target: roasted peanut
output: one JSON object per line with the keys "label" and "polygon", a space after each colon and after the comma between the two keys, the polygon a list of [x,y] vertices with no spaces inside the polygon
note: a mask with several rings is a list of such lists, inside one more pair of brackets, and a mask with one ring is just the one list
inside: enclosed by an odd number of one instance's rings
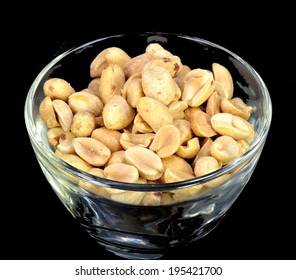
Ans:
{"label": "roasted peanut", "polygon": [[172,115],[174,120],[182,119],[186,118],[185,117],[184,109],[185,111],[188,107],[187,103],[184,101],[176,100],[178,101],[173,101],[167,106]]}
{"label": "roasted peanut", "polygon": [[161,127],[156,133],[149,148],[149,149],[153,151],[161,158],[165,158],[170,156],[174,154],[178,149],[180,145],[180,133],[178,129],[178,128],[173,125],[168,124]]}
{"label": "roasted peanut", "polygon": [[67,101],[68,97],[73,93],[75,92],[74,88],[65,80],[60,78],[51,78],[47,80],[46,80],[43,86],[43,91],[45,95],[46,96],[50,97],[52,100],[57,99],[64,100],[62,101]]}
{"label": "roasted peanut", "polygon": [[221,112],[221,106],[220,108],[221,100],[223,99],[222,97],[218,95],[217,91],[214,91],[210,97],[208,98],[206,106],[206,110],[205,112],[210,116],[212,116],[216,114]]}
{"label": "roasted peanut", "polygon": [[200,149],[193,161],[192,164],[193,168],[194,167],[196,162],[200,157],[205,156],[209,156],[211,155],[210,150],[211,146],[213,142],[213,140],[209,137],[205,137],[207,138],[204,138],[200,146]]}
{"label": "roasted peanut", "polygon": [[134,183],[138,181],[139,177],[139,173],[136,167],[133,166],[128,164],[122,163],[113,163],[104,168],[104,174],[105,178],[117,181],[125,182],[130,183]]}
{"label": "roasted peanut", "polygon": [[57,118],[52,102],[51,98],[48,96],[42,100],[40,104],[39,109],[40,116],[44,124],[47,128],[52,128],[59,127],[60,125],[57,119]]}
{"label": "roasted peanut", "polygon": [[50,128],[47,132],[47,137],[48,141],[52,146],[56,147],[59,142],[59,140],[60,136],[64,133],[63,129],[60,127],[56,127],[54,128]]}
{"label": "roasted peanut", "polygon": [[104,144],[97,140],[93,138],[89,137],[77,137],[72,140],[73,146],[77,155],[78,155],[87,162],[91,165],[98,167],[105,165],[108,160],[110,157],[111,153],[110,149],[105,146]]}
{"label": "roasted peanut", "polygon": [[232,76],[231,75],[228,69],[222,65],[218,63],[213,63],[212,65],[212,69],[214,77],[215,83],[215,89],[219,95],[227,99],[231,99],[233,97],[233,93],[234,89]]}
{"label": "roasted peanut", "polygon": [[213,129],[211,122],[211,117],[206,113],[200,110],[196,112],[195,116],[192,120],[191,123],[192,129],[195,135],[201,137],[212,137],[216,135],[217,135],[217,131]]}
{"label": "roasted peanut", "polygon": [[198,153],[200,149],[199,139],[196,137],[194,137],[187,141],[186,145],[180,145],[177,151],[176,150],[176,155],[177,155],[185,159],[191,159],[195,157]]}
{"label": "roasted peanut", "polygon": [[64,131],[68,131],[70,130],[73,118],[73,113],[71,109],[68,104],[64,101],[59,99],[56,99],[52,101],[52,104],[55,111],[56,112],[59,123]]}
{"label": "roasted peanut", "polygon": [[248,120],[251,114],[253,109],[252,107],[247,105],[241,98],[236,97],[229,100],[230,99],[227,99],[223,98],[221,102],[221,109],[223,113],[228,113],[239,116],[245,119],[246,120]]}
{"label": "roasted peanut", "polygon": [[59,142],[56,148],[61,152],[64,154],[75,154],[75,152],[72,141],[75,137],[75,135],[70,131],[65,131],[67,132],[63,132],[59,139]]}
{"label": "roasted peanut", "polygon": [[134,119],[133,124],[133,133],[138,133],[136,132],[144,133],[148,133],[153,132],[153,130],[149,124],[137,113]]}
{"label": "roasted peanut", "polygon": [[121,145],[125,150],[133,146],[149,147],[155,136],[155,134],[153,133],[138,134],[134,133],[125,132],[120,135],[120,139],[119,140]]}
{"label": "roasted peanut", "polygon": [[168,168],[167,167],[164,173],[164,182],[166,183],[170,183],[182,181],[192,179],[195,177],[192,174],[177,170]]}
{"label": "roasted peanut", "polygon": [[[189,106],[193,107],[197,107],[203,104],[211,95],[214,92],[215,86],[212,75],[209,71],[202,76],[200,77],[193,77],[191,78],[187,81],[185,83],[184,89],[182,93],[182,100],[186,102]],[[187,75],[191,74],[189,72]],[[185,76],[184,81],[186,78]]]}
{"label": "roasted peanut", "polygon": [[199,195],[205,191],[205,188],[201,185],[196,185],[198,186],[194,186],[182,189],[174,190],[170,191],[171,194],[173,194],[173,201],[177,202],[178,201],[183,201],[189,198],[195,197]]}
{"label": "roasted peanut", "polygon": [[89,83],[87,88],[91,90],[93,93],[94,94],[98,96],[100,96],[100,78],[93,78]]}
{"label": "roasted peanut", "polygon": [[149,69],[151,69],[157,67],[161,67],[165,69],[170,73],[171,77],[175,77],[181,66],[181,62],[179,57],[171,55],[170,56],[158,58],[155,58],[146,63],[143,67],[141,72],[143,73]]}
{"label": "roasted peanut", "polygon": [[226,135],[231,137],[235,139],[236,140],[252,140],[254,136],[254,129],[252,125],[247,121],[241,117],[227,113],[218,113],[211,117],[211,124],[214,130],[218,133],[222,135]]}
{"label": "roasted peanut", "polygon": [[171,113],[167,107],[161,101],[148,97],[142,97],[138,99],[137,109],[139,114],[148,124],[153,130],[155,132],[156,132],[163,126],[167,124],[173,124],[173,117]]}
{"label": "roasted peanut", "polygon": [[61,153],[58,149],[57,151],[56,149],[55,154],[64,161],[78,169],[83,171],[88,172],[92,167],[89,163],[79,156],[75,154],[65,154]]}
{"label": "roasted peanut", "polygon": [[154,58],[148,53],[144,53],[142,54],[141,54],[132,58],[126,63],[125,64],[123,68],[124,73],[127,78],[135,74],[141,73],[141,71],[145,64]]}
{"label": "roasted peanut", "polygon": [[91,63],[90,68],[90,76],[93,78],[101,77],[102,71],[110,65],[115,64],[119,65],[122,69],[123,68],[125,64],[129,62],[131,59],[129,55],[124,51],[120,48],[116,47],[110,47],[106,49],[105,49],[98,54],[93,60]]}
{"label": "roasted peanut", "polygon": [[75,136],[80,137],[85,137],[90,136],[92,132],[95,128],[96,126],[95,121],[95,117],[90,113],[86,111],[78,111],[75,115],[74,113],[73,120],[71,126],[71,131]]}
{"label": "roasted peanut", "polygon": [[109,129],[118,130],[122,129],[128,126],[133,120],[135,116],[135,112],[134,110],[121,95],[114,95],[105,105],[103,109],[103,118],[105,126]]}
{"label": "roasted peanut", "polygon": [[191,165],[184,159],[176,155],[172,155],[172,156],[165,158],[161,158],[162,162],[165,169],[168,168],[169,168],[173,170],[181,171],[187,173],[193,174],[193,171]]}
{"label": "roasted peanut", "polygon": [[126,99],[128,103],[131,107],[136,108],[138,99],[141,97],[143,97],[145,95],[143,91],[142,82],[142,78],[141,80],[140,74],[135,74],[137,75],[132,75],[125,83],[123,87],[122,94],[122,96]]}
{"label": "roasted peanut", "polygon": [[239,145],[236,140],[229,136],[218,136],[213,142],[210,148],[210,154],[220,162],[223,164],[225,164],[229,163],[239,156],[239,154],[240,150]]}
{"label": "roasted peanut", "polygon": [[121,91],[123,86],[125,82],[125,77],[124,73],[122,69],[119,65],[115,64],[114,65],[110,65],[105,69],[102,72],[99,86],[100,98],[104,105],[105,104],[115,95],[121,95]]}
{"label": "roasted peanut", "polygon": [[162,175],[164,171],[164,168],[161,160],[159,156],[157,155],[152,151],[146,148],[138,146],[128,148],[125,152],[125,158],[126,162],[134,166],[138,169],[140,176],[148,180],[158,180]]}
{"label": "roasted peanut", "polygon": [[109,148],[111,152],[122,150],[122,145],[121,147],[120,140],[121,134],[119,131],[106,128],[107,127],[101,127],[93,130],[91,134],[91,137],[99,141],[105,145]]}
{"label": "roasted peanut", "polygon": [[176,93],[176,89],[175,82],[171,76],[170,72],[164,68],[159,66],[157,66],[148,69],[142,72],[142,86],[145,96],[161,101],[163,104],[167,105],[172,102],[175,98]]}
{"label": "roasted peanut", "polygon": [[193,131],[192,131],[191,127],[191,123],[188,121],[184,119],[177,119],[179,120],[174,120],[174,126],[178,128],[180,135],[180,144],[184,144],[185,143],[194,137]]}
{"label": "roasted peanut", "polygon": [[79,91],[81,92],[76,92],[70,95],[68,99],[68,104],[70,107],[73,113],[77,113],[79,111],[87,111],[93,114],[95,117],[100,115],[102,112],[103,108],[103,104],[101,100],[98,96],[88,92],[84,91]]}
{"label": "roasted peanut", "polygon": [[105,167],[114,163],[126,163],[125,158],[125,151],[123,150],[118,151],[112,152],[106,164],[105,163]]}

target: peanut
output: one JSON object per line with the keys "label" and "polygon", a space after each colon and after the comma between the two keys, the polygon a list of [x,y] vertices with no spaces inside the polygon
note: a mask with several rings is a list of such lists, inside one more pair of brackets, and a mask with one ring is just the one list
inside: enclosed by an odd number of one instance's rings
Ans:
{"label": "peanut", "polygon": [[134,166],[138,169],[140,176],[148,180],[155,180],[159,179],[162,175],[164,171],[164,168],[161,160],[159,156],[157,155],[152,151],[146,148],[138,146],[128,148],[125,152],[125,158],[126,162]]}
{"label": "peanut", "polygon": [[73,146],[77,155],[78,155],[87,162],[91,165],[97,167],[104,166],[110,157],[111,153],[110,149],[105,146],[104,144],[97,140],[93,138],[87,137],[77,137],[72,140]]}

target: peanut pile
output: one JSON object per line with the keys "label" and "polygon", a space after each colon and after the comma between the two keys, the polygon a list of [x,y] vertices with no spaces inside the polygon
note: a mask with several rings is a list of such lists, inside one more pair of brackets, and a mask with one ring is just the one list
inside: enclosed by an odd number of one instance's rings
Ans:
{"label": "peanut pile", "polygon": [[[116,47],[106,48],[97,55],[90,64],[90,81],[86,87],[77,91],[68,81],[57,77],[48,79],[43,85],[44,96],[39,108],[40,115],[47,129],[48,142],[54,147],[56,155],[72,166],[94,175],[113,180],[130,183],[148,184],[167,183],[177,182],[194,178],[210,173],[233,161],[248,149],[255,136],[255,131],[249,119],[253,111],[241,98],[233,96],[234,88],[231,73],[220,63],[212,63],[212,69],[191,68],[183,64],[178,56],[174,55],[157,43],[150,43],[143,53],[131,58],[123,49]],[[164,192],[136,192],[105,188],[77,179],[80,186],[96,194],[107,197],[119,202],[140,205],[161,205],[184,200],[200,194],[220,184],[231,174],[227,174],[201,185]]]}

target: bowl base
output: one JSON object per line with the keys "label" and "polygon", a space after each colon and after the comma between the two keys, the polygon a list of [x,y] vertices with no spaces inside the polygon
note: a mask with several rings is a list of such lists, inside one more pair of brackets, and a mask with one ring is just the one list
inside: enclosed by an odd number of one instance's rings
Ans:
{"label": "bowl base", "polygon": [[167,247],[156,248],[152,249],[137,248],[128,246],[124,246],[119,244],[114,244],[93,236],[92,236],[100,246],[102,246],[108,251],[123,259],[138,260],[146,260],[159,259],[166,256],[171,254],[173,250],[181,247],[185,247],[202,238],[208,234],[215,229],[224,217],[225,213],[217,219],[215,219],[210,222],[204,227],[197,231],[195,235],[192,239],[171,244]]}

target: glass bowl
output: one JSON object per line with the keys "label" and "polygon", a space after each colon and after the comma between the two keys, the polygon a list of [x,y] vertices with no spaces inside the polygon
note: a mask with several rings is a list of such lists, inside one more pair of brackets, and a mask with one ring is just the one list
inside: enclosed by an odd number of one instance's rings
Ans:
{"label": "glass bowl", "polygon": [[[186,246],[208,234],[216,227],[247,184],[257,164],[268,135],[272,117],[272,105],[268,90],[264,82],[255,70],[243,59],[224,47],[200,38],[178,34],[158,33],[142,33],[140,34],[121,34],[97,39],[69,50],[59,55],[43,68],[31,85],[26,99],[24,111],[25,122],[29,138],[38,162],[50,185],[65,207],[95,241],[118,256],[128,259],[156,259],[162,257],[168,249],[178,246]],[[40,105],[44,97],[43,86],[46,80],[56,77],[66,79],[77,92],[83,89],[91,82],[90,71],[90,65],[94,58],[103,50],[110,47],[119,47],[132,57],[142,54],[149,43],[156,43],[181,59],[183,65],[187,65],[191,68],[211,69],[213,62],[218,63],[226,67],[232,75],[234,91],[234,96],[242,98],[246,104],[253,108],[249,121],[254,126],[255,136],[248,149],[234,160],[218,169],[202,176],[171,183],[126,183],[97,176],[81,170],[58,157],[55,152],[47,137],[48,128],[44,124],[39,112]],[[105,195],[106,189],[116,193],[130,192],[131,194],[148,193],[161,195],[161,199],[158,203],[142,205],[126,201],[115,200]],[[201,189],[209,183],[224,178],[214,187],[204,189],[200,192],[182,199],[171,200],[172,191],[194,188]],[[95,192],[96,186],[102,190]],[[92,185],[92,189],[84,187]]]}

